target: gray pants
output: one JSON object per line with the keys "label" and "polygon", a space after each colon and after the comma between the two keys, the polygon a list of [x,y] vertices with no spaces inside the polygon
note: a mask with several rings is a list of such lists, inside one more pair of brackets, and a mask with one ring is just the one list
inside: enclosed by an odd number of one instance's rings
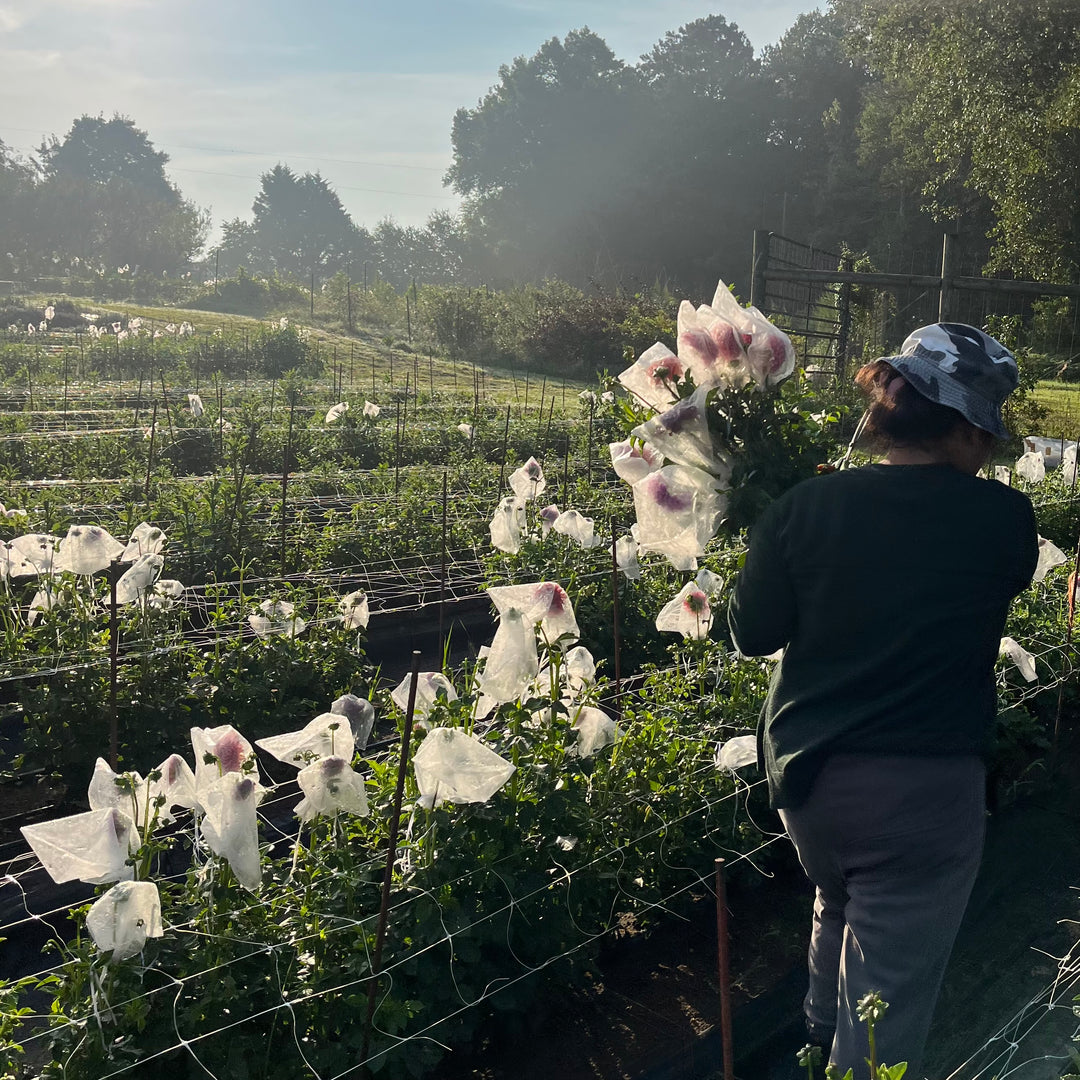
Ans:
{"label": "gray pants", "polygon": [[810,984],[804,1008],[813,1028],[836,1030],[830,1059],[843,1071],[852,1066],[856,1080],[867,1075],[868,1045],[866,1027],[856,1016],[856,1002],[869,991],[878,991],[890,1008],[874,1030],[879,1062],[909,1061],[908,1078],[920,1077],[921,1058],[944,971],[979,866],[985,830],[985,771],[981,759],[970,756],[915,757],[838,754],[828,759],[804,805],[779,812],[805,871],[816,888],[809,959]]}

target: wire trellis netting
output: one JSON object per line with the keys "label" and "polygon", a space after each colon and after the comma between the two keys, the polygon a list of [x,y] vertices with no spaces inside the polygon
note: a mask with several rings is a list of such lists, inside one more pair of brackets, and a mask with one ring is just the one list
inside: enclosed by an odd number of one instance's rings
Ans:
{"label": "wire trellis netting", "polygon": [[[0,722],[14,728],[32,719],[58,746],[73,694],[111,686],[112,702],[94,714],[154,724],[147,701],[175,724],[194,714],[228,725],[234,705],[277,736],[278,676],[299,670],[297,701],[329,696],[312,672],[367,690],[378,708],[372,740],[356,759],[374,812],[346,823],[343,813],[306,825],[296,803],[304,782],[264,753],[247,777],[267,781],[255,838],[263,846],[254,888],[211,842],[216,824],[183,811],[156,848],[144,821],[138,877],[153,867],[163,895],[165,937],[119,963],[92,949],[83,928],[92,888],[44,889],[46,867],[18,840],[1,848],[0,939],[53,935],[57,956],[24,958],[31,980],[69,980],[49,1013],[32,994],[33,1011],[6,1026],[31,1056],[60,1045],[53,1074],[95,1080],[176,1068],[225,1080],[234,1046],[260,1046],[268,1075],[331,1080],[374,1073],[465,1043],[490,1015],[525,1007],[541,982],[564,980],[593,961],[598,944],[663,911],[680,917],[690,899],[713,902],[713,858],[736,874],[765,875],[784,837],[764,811],[763,781],[719,766],[717,745],[751,732],[772,667],[732,652],[727,640],[689,641],[619,675],[620,633],[654,636],[657,588],[623,613],[618,541],[629,537],[635,497],[608,466],[605,445],[618,427],[615,402],[510,373],[511,401],[489,401],[474,367],[471,399],[423,392],[424,358],[401,360],[405,389],[333,370],[333,386],[290,397],[281,384],[157,377],[119,382],[33,381],[0,395],[0,446],[5,500],[44,530],[92,522],[125,538],[142,519],[167,532],[166,565],[182,578],[174,607],[117,613],[108,578],[68,575],[66,613],[27,608],[37,582],[5,580]],[[570,591],[607,623],[583,628],[612,646],[580,698],[559,690],[568,651],[534,635],[524,652],[548,657],[529,684],[485,714],[479,707],[494,624],[486,589],[523,578]],[[410,636],[436,639],[428,673],[462,692],[439,699],[440,721],[513,764],[508,798],[447,808],[406,768],[411,750],[437,741],[409,736],[413,712],[390,694]],[[806,366],[834,373],[869,339],[871,311],[883,336],[915,313],[922,298],[866,306],[854,283],[769,278],[757,302],[802,342]],[[1064,570],[1060,568],[1013,613],[1018,648],[1035,671],[999,664],[998,702],[1022,731],[1026,713],[1045,719],[1075,681],[1077,654],[1065,625]],[[547,499],[586,518],[589,540],[533,529],[509,559],[493,553],[495,518],[515,466],[532,453],[544,468]],[[1050,987],[978,1051],[994,1058],[973,1077],[1016,1068],[1019,1039],[1040,1009],[1060,1011],[1078,976],[1070,954]],[[835,273],[842,256],[772,236],[768,266]],[[1076,493],[1057,476],[1029,486],[1041,518],[1072,523]],[[734,574],[742,543],[733,535],[709,551],[717,599]],[[346,623],[340,603],[361,593],[373,619],[365,633]],[[581,750],[587,709],[610,736],[602,755]],[[258,627],[286,609],[294,630],[272,640]],[[386,632],[387,671],[368,662]],[[658,580],[682,575],[654,553]],[[359,419],[369,388],[383,411]],[[123,767],[145,769],[132,738]],[[79,732],[80,746],[104,745],[103,732]],[[456,614],[465,642],[447,643]],[[64,759],[71,802],[82,802]],[[220,684],[230,676],[241,686],[230,698]],[[265,666],[243,667],[245,651]]]}
{"label": "wire trellis netting", "polygon": [[[853,253],[838,254],[771,233],[755,233],[754,279],[755,302],[768,314],[778,316],[803,343],[803,364],[842,377],[850,362],[871,359],[894,350],[913,329],[942,319],[977,326],[1004,340],[1010,348],[1026,350],[1052,358],[1045,375],[1072,373],[1080,356],[1080,286],[1018,281],[986,274],[989,252],[958,237],[947,236],[942,249],[894,251],[889,246],[878,260],[859,258]],[[842,281],[829,281],[833,273],[846,275]]]}

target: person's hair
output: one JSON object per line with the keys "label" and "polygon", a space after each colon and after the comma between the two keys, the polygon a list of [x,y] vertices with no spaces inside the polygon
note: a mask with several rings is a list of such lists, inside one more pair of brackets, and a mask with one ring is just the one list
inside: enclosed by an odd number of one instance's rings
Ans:
{"label": "person's hair", "polygon": [[914,446],[932,444],[946,437],[959,425],[968,423],[959,411],[924,397],[891,365],[882,358],[861,366],[854,381],[867,398],[867,417],[863,434],[881,446]]}

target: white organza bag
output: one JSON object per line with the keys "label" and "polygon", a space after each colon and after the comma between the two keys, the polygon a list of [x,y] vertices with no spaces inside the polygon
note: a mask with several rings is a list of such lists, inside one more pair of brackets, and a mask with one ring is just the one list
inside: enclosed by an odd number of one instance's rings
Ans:
{"label": "white organza bag", "polygon": [[155,883],[147,881],[125,881],[114,885],[91,906],[86,919],[86,927],[99,950],[112,953],[112,961],[127,959],[141,952],[147,939],[163,937],[159,891]]}
{"label": "white organza bag", "polygon": [[420,793],[420,804],[428,808],[443,800],[458,804],[487,802],[509,779],[515,767],[474,737],[458,729],[434,728],[425,738],[413,759],[414,773]]}

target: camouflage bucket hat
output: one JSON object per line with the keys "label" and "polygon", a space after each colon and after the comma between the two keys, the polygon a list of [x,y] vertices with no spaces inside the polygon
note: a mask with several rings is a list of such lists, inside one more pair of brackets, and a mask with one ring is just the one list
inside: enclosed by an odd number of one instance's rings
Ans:
{"label": "camouflage bucket hat", "polygon": [[900,354],[882,358],[905,377],[916,391],[930,400],[956,410],[975,426],[1003,439],[1009,438],[1000,413],[1003,403],[1018,384],[1018,371],[1014,356],[996,340],[977,328],[960,323],[936,323],[914,330],[902,344]]}

